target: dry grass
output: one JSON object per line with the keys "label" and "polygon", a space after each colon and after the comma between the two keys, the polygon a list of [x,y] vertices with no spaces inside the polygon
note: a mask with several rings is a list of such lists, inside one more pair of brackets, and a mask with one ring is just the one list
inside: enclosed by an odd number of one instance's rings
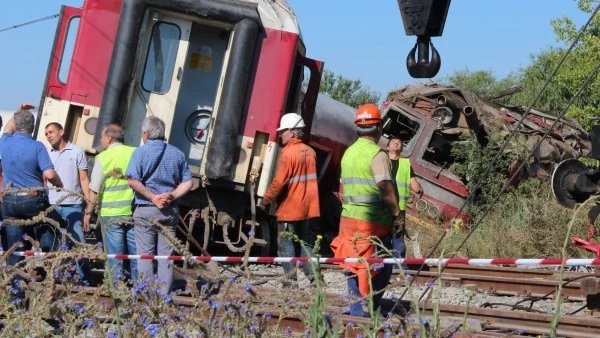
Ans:
{"label": "dry grass", "polygon": [[[573,210],[566,209],[558,204],[553,197],[549,186],[536,180],[531,180],[520,187],[506,194],[477,228],[463,247],[457,250],[458,246],[463,241],[469,230],[465,231],[450,229],[443,243],[432,256],[439,257],[444,249],[444,257],[448,257],[453,254],[460,257],[481,258],[506,257],[529,258],[560,257],[569,221],[573,216]],[[420,244],[423,254],[429,253],[444,232],[440,231],[428,231],[420,235]],[[576,217],[573,230],[573,236],[585,237],[586,214],[581,214]],[[592,255],[573,246],[568,246],[568,255],[573,258],[592,257]]]}

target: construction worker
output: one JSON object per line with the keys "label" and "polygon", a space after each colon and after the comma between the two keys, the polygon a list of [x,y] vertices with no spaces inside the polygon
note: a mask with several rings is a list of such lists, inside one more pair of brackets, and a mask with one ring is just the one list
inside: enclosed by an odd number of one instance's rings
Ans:
{"label": "construction worker", "polygon": [[[421,185],[414,176],[409,158],[401,158],[401,154],[403,149],[403,144],[401,139],[397,137],[391,137],[389,141],[386,149],[391,162],[391,173],[398,196],[400,213],[405,217],[407,204],[410,196],[410,191],[419,196],[423,193]],[[404,234],[399,234],[393,237],[393,248],[394,257],[399,258],[405,257],[406,251],[406,247],[404,238]],[[402,268],[407,269],[406,265],[402,264]]]}
{"label": "construction worker", "polygon": [[[134,193],[124,176],[135,148],[123,144],[124,138],[124,131],[119,125],[109,124],[103,128],[100,141],[103,151],[96,156],[89,186],[90,194],[90,201],[87,205],[83,221],[84,229],[89,229],[91,222],[91,218],[98,200],[100,205],[99,213],[101,226],[105,229],[106,241],[105,246],[107,254],[137,254],[134,230],[131,220],[132,214],[132,202],[134,198]],[[108,264],[114,280],[123,275],[122,260],[109,259]],[[130,260],[129,263],[131,280],[137,280],[137,260]]]}
{"label": "construction worker", "polygon": [[[391,250],[392,234],[402,235],[405,230],[404,218],[400,211],[391,173],[391,164],[387,154],[376,144],[382,135],[381,124],[382,120],[380,110],[373,104],[365,104],[357,109],[355,121],[357,128],[358,140],[345,151],[341,164],[341,180],[343,191],[343,201],[339,235],[332,241],[331,246],[335,257],[349,258],[382,256],[380,247],[375,245],[373,237],[378,238],[387,250]],[[366,297],[370,293],[369,274],[371,275],[371,283],[373,290],[373,311],[378,308],[383,294],[382,290],[388,285],[393,267],[388,264],[383,266],[363,263],[353,264],[342,263],[342,267],[347,271],[348,277],[347,281],[351,296],[358,298]],[[364,310],[362,301],[352,301],[350,305],[350,315],[369,317],[369,312]]]}
{"label": "construction worker", "polygon": [[[299,254],[304,257],[312,257],[312,249],[315,242],[318,229],[318,220],[320,216],[318,186],[316,164],[316,154],[314,150],[302,142],[303,130],[305,123],[300,115],[293,113],[287,113],[281,119],[278,130],[283,146],[278,162],[277,171],[273,180],[258,207],[265,210],[266,206],[278,202],[276,213],[278,224],[278,256],[283,257],[294,257]],[[293,267],[292,263],[283,263],[284,273],[293,281],[297,280],[296,273],[292,274]],[[289,236],[284,236],[285,231],[296,236],[305,243],[306,251],[300,249],[300,244],[293,241]],[[304,264],[303,268],[305,274],[312,282],[314,278],[311,264]],[[289,282],[285,281],[283,286],[290,286]]]}

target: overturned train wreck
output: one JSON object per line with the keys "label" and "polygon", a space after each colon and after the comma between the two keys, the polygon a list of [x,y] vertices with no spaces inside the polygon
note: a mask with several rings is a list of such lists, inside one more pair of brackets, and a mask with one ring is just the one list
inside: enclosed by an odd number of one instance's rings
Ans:
{"label": "overturned train wreck", "polygon": [[[511,106],[500,104],[454,87],[434,83],[410,85],[389,92],[384,105],[384,137],[389,138],[393,136],[401,138],[404,145],[402,156],[410,159],[417,180],[421,183],[424,193],[422,197],[409,199],[408,220],[424,225],[450,224],[470,193],[468,185],[472,183],[452,172],[453,157],[451,151],[453,144],[462,140],[461,135],[472,134],[480,145],[484,146],[493,132],[497,132],[506,137],[516,126],[526,112],[526,108]],[[533,159],[519,175],[520,180],[529,177],[550,178],[556,164],[564,160],[588,155],[591,150],[591,144],[588,134],[580,124],[571,119],[563,118],[535,152]],[[519,128],[515,141],[524,145],[529,152],[555,120],[555,116],[532,108]],[[506,168],[507,177],[514,174],[515,169],[521,164],[517,160]],[[466,221],[468,217],[463,213],[455,220]],[[380,146],[385,147],[385,138]]]}

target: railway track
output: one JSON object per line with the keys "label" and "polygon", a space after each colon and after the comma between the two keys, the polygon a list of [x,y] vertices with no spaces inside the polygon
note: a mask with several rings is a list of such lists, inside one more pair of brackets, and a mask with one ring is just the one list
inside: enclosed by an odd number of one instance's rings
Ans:
{"label": "railway track", "polygon": [[[440,274],[437,266],[429,267],[427,271],[422,271],[417,274],[417,270],[407,270],[403,272],[417,279],[413,282],[419,285],[425,285],[439,278],[444,286],[475,288],[479,291],[502,295],[544,297],[552,298],[561,283],[563,284],[562,295],[573,301],[585,301],[586,294],[581,289],[579,281],[586,277],[599,276],[592,273],[572,272],[565,272],[561,278],[559,271],[543,269],[530,269],[490,266],[471,266],[449,265]],[[328,264],[321,267],[327,269],[339,269],[338,265]],[[402,286],[404,281],[393,282],[393,286]],[[401,270],[394,270],[395,275],[399,275]]]}
{"label": "railway track", "polygon": [[[549,335],[551,330],[552,315],[511,310],[501,310],[424,302],[419,304],[423,316],[432,324],[436,317],[443,318],[439,326],[439,333],[448,336],[462,327],[463,323],[468,323],[469,337],[504,337],[512,335],[530,336]],[[214,295],[214,301],[222,304],[228,301],[242,302],[260,310],[254,315],[262,315],[269,313],[270,317],[265,323],[270,327],[284,328],[293,336],[301,336],[305,333],[307,310],[314,299],[314,290],[301,290],[279,289],[266,285],[252,287],[250,293],[245,285],[233,284],[225,290],[221,290]],[[525,288],[535,284],[538,291],[545,290],[551,285],[558,285],[559,276],[556,272],[545,270],[526,271],[532,269],[499,268],[462,267],[458,269],[448,269],[441,274],[444,282],[459,283],[451,286],[464,286],[474,282],[493,285],[494,290],[500,290],[508,285],[502,279],[514,279],[513,287]],[[339,325],[339,337],[359,337],[365,333],[358,327],[372,328],[372,320],[343,315],[349,299],[338,294],[327,294],[324,314],[330,314],[329,323],[333,326]],[[600,336],[600,318],[564,315],[558,320],[557,335],[571,338]],[[173,296],[173,301],[180,306],[192,309],[198,306],[198,300],[187,296]],[[80,288],[76,298],[83,302],[89,299],[86,295],[97,294],[98,288]],[[385,321],[394,332],[403,330],[402,322],[398,316]],[[383,312],[389,311],[393,306],[394,301],[388,300],[382,304]],[[109,312],[112,300],[107,294],[96,299],[109,305]],[[200,319],[206,319],[210,314],[199,310],[195,315]],[[65,289],[58,285],[56,297],[64,296]],[[437,274],[434,270],[423,274],[423,280]],[[589,274],[572,274],[564,275],[568,278],[578,278]],[[419,321],[409,316],[408,325],[417,325]],[[383,324],[378,328],[379,336],[383,337],[385,328]],[[500,282],[494,285],[490,279],[495,278]],[[405,308],[411,307],[408,302],[402,302]],[[421,283],[421,279],[417,278],[417,284]],[[528,283],[524,286],[518,283]],[[333,267],[325,266],[328,270]],[[293,303],[288,300],[293,299]]]}
{"label": "railway track", "polygon": [[[436,267],[430,267],[428,271],[421,271],[416,278],[415,284],[424,285],[439,277],[443,286],[459,287],[516,296],[536,296],[548,295],[551,299],[560,282],[570,282],[563,287],[563,295],[577,302],[585,298],[578,281],[582,278],[596,275],[589,273],[578,273],[568,272],[561,276],[558,272],[552,270],[470,266],[448,266],[441,274]],[[426,300],[419,304],[423,318],[427,318],[432,328],[438,328],[437,335],[450,336],[469,322],[465,329],[471,337],[504,337],[516,334],[528,336],[549,335],[553,318],[551,314],[522,311],[518,307],[511,310],[447,304],[434,304]],[[241,283],[236,283],[226,288],[222,288],[210,298],[219,305],[229,302],[251,306],[255,315],[264,316],[269,315],[264,324],[268,327],[288,331],[293,336],[303,336],[306,330],[307,314],[315,298],[315,289],[279,289],[268,284],[249,287]],[[328,293],[323,311],[331,327],[339,326],[339,337],[357,337],[365,333],[359,327],[377,331],[382,338],[385,330],[399,332],[405,329],[404,323],[415,332],[419,330],[420,318],[414,318],[416,311],[407,319],[396,316],[386,319],[387,328],[382,324],[374,329],[372,320],[344,315],[349,304],[349,298],[336,293]],[[95,314],[106,323],[114,323],[111,313],[114,303],[107,293],[102,294],[98,288],[82,287],[75,290],[57,284],[53,299],[57,300],[68,297],[84,305],[92,300],[105,305],[104,311]],[[587,337],[600,336],[600,318],[577,315],[562,315],[558,321],[557,335],[567,337]],[[184,295],[172,297],[173,303],[192,312],[195,318],[203,322],[216,315],[199,306],[199,299]],[[382,305],[382,313],[388,313],[394,306],[394,300],[387,300]],[[338,265],[323,265],[324,270],[339,270]],[[401,308],[409,310],[413,305],[404,300]],[[390,287],[404,286],[402,282],[395,281]],[[408,269],[407,274],[416,275],[416,271]],[[434,324],[435,318],[442,318],[438,325]],[[43,285],[37,282],[30,285]]]}

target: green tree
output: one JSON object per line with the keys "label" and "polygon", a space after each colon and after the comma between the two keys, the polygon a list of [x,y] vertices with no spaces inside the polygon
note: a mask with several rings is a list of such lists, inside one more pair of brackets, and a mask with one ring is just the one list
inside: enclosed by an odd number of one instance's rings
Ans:
{"label": "green tree", "polygon": [[480,96],[495,96],[501,92],[517,85],[518,81],[518,77],[514,74],[510,74],[506,78],[499,80],[497,79],[491,70],[483,70],[471,71],[468,69],[454,71],[454,73],[442,79],[441,81],[457,87]]}
{"label": "green tree", "polygon": [[328,94],[331,98],[344,103],[349,106],[356,108],[365,103],[378,103],[380,99],[381,95],[379,92],[370,90],[369,86],[363,84],[360,79],[354,80],[349,79],[328,70],[325,70],[322,76],[320,87],[320,92]]}
{"label": "green tree", "polygon": [[[600,62],[600,16],[596,14],[589,26],[564,62],[535,106],[548,111],[560,112],[564,109],[568,101],[573,97],[585,80]],[[532,56],[532,64],[522,70],[520,80],[525,90],[519,94],[518,100],[525,105],[531,104],[531,100],[537,95],[549,76],[554,70],[566,52],[566,47],[570,46],[579,33],[579,29],[569,17],[563,17],[552,20],[551,24],[559,42],[564,45],[560,48],[550,48],[537,55]],[[568,117],[574,118],[584,125],[590,126],[589,117],[600,116],[600,80],[597,76],[573,104],[567,113]],[[578,2],[579,9],[590,14],[597,5],[597,2],[590,0],[573,0]]]}

